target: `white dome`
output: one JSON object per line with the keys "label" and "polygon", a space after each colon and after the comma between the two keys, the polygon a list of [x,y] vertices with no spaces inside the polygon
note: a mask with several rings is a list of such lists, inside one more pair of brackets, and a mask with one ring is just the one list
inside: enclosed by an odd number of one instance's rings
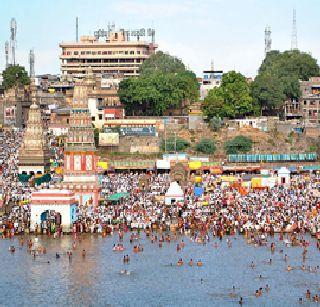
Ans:
{"label": "white dome", "polygon": [[175,181],[173,182],[171,182],[168,190],[166,194],[166,196],[175,196],[175,197],[179,196],[183,196],[184,194],[183,190],[182,189],[179,184]]}

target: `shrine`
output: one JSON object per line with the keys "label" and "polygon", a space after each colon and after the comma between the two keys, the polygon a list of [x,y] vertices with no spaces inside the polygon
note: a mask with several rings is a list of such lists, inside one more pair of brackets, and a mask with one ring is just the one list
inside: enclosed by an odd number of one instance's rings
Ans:
{"label": "shrine", "polygon": [[19,150],[18,159],[19,160],[18,167],[19,174],[44,174],[48,170],[50,166],[50,162],[46,131],[43,124],[42,114],[40,109],[36,102],[36,97],[35,82],[33,78],[31,85],[32,93],[32,104],[29,110],[27,125],[23,138],[22,144]]}
{"label": "shrine", "polygon": [[88,87],[83,83],[77,83],[74,88],[74,93],[70,115],[68,135],[66,141],[64,155],[64,178],[62,184],[62,188],[65,189],[72,190],[75,194],[80,206],[98,206],[100,191],[101,190],[98,178],[98,156],[96,155],[96,151],[94,139],[94,133],[90,113],[88,107]]}
{"label": "shrine", "polygon": [[77,204],[75,196],[73,192],[66,190],[44,189],[32,193],[31,197],[30,210],[31,210],[30,217],[30,228],[32,231],[41,230],[41,228],[44,228],[43,225],[53,224],[56,229],[61,227],[64,232],[69,232],[72,227],[72,223],[76,221],[77,213]]}

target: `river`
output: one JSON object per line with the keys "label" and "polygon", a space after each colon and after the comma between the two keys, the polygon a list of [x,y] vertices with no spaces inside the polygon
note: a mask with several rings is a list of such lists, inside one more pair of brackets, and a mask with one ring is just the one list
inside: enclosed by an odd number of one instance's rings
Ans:
{"label": "river", "polygon": [[[40,236],[38,244],[47,247],[47,254],[37,256],[35,260],[27,250],[27,246],[19,247],[18,238],[0,241],[1,260],[0,265],[0,306],[144,306],[238,306],[239,297],[243,296],[244,306],[297,306],[299,296],[305,301],[305,291],[310,288],[312,295],[320,292],[320,270],[316,273],[306,272],[297,267],[302,265],[302,248],[298,247],[287,248],[276,239],[277,251],[272,255],[269,247],[255,247],[247,244],[241,236],[232,237],[232,247],[227,247],[226,238],[221,242],[217,240],[218,248],[213,247],[213,241],[204,245],[191,242],[188,237],[183,237],[187,246],[177,253],[176,246],[177,242],[165,243],[161,249],[142,234],[140,242],[144,247],[144,251],[137,254],[133,253],[133,245],[130,244],[128,235],[124,238],[125,252],[112,252],[113,243],[118,243],[118,235],[104,238],[96,235],[85,235],[77,245],[70,262],[66,253],[72,246],[73,240],[71,236],[65,236],[59,239]],[[312,245],[309,249],[305,265],[320,266],[320,253],[315,246],[315,240],[312,240]],[[190,258],[203,260],[203,267],[188,267],[187,262]],[[259,286],[264,288],[267,283],[270,287],[270,292],[263,291],[263,295],[257,299],[254,295]],[[290,273],[286,269],[287,264],[284,260],[284,253],[288,255],[290,265],[294,268]],[[122,260],[124,253],[131,256],[130,264],[124,265]],[[181,268],[175,265],[180,256],[186,262]],[[233,284],[236,288],[236,297],[230,297]],[[129,275],[119,274],[125,268],[132,273]],[[8,251],[12,244],[17,250],[13,253]],[[88,252],[84,259],[81,254],[82,248]],[[256,265],[255,270],[249,266],[252,260]],[[61,254],[61,258],[56,260],[55,253]],[[272,257],[272,265],[266,263]],[[283,254],[278,251],[284,249]]]}

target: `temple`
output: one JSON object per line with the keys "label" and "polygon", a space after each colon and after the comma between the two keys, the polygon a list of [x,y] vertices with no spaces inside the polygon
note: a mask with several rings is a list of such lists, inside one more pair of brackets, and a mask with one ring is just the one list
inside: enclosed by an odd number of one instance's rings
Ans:
{"label": "temple", "polygon": [[94,138],[94,133],[90,113],[88,107],[88,86],[82,82],[75,85],[70,115],[68,135],[65,143],[64,160],[64,170],[63,189],[73,190],[80,206],[94,206],[98,205],[100,192],[100,186],[97,173],[98,156],[96,154],[96,150]]}
{"label": "temple", "polygon": [[22,144],[19,150],[18,161],[19,159],[18,168],[19,174],[44,174],[48,169],[49,171],[50,163],[49,152],[48,148],[46,131],[44,127],[41,110],[36,103],[36,99],[35,82],[33,78],[32,80],[31,86],[32,92],[32,104],[29,109],[27,125],[23,138]]}

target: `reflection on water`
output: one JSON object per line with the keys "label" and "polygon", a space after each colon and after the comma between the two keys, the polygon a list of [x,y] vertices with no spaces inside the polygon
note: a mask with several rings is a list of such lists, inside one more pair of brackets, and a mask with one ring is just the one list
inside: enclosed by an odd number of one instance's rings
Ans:
{"label": "reflection on water", "polygon": [[[247,245],[241,237],[234,238],[232,248],[227,247],[225,240],[216,249],[211,242],[205,245],[199,245],[184,238],[187,246],[180,251],[176,251],[176,242],[165,243],[162,248],[143,238],[139,242],[144,245],[144,252],[137,254],[133,253],[128,237],[124,239],[125,252],[113,252],[112,247],[117,241],[117,236],[104,238],[93,235],[82,236],[81,242],[77,241],[77,245],[70,262],[66,252],[72,249],[73,240],[71,236],[65,236],[61,239],[39,237],[39,244],[47,247],[47,254],[37,256],[35,260],[27,250],[26,244],[20,249],[18,239],[10,240],[0,240],[1,269],[0,282],[1,297],[0,305],[12,306],[23,305],[49,306],[54,305],[107,306],[175,306],[237,306],[239,298],[243,297],[245,305],[294,306],[298,304],[298,297],[304,297],[305,289],[310,289],[312,294],[319,293],[320,279],[320,272],[314,273],[301,270],[302,248],[286,248],[279,242],[275,243],[285,251],[282,255],[278,252],[272,255],[268,247],[255,248]],[[320,254],[312,240],[305,265],[320,266]],[[267,283],[272,289],[257,299],[254,295],[256,289],[265,287]],[[187,263],[191,257],[195,262],[200,258],[203,262],[203,267],[188,267]],[[285,271],[287,264],[284,260],[284,254],[288,255],[290,264],[295,268],[290,272]],[[129,264],[123,265],[123,254],[129,254],[131,259]],[[177,268],[176,263],[179,257],[184,259],[185,265]],[[10,244],[17,248],[14,254],[8,251]],[[124,268],[132,274],[119,274]],[[249,266],[252,260],[256,265],[255,270]],[[87,251],[86,257],[81,257],[83,248]],[[60,258],[56,260],[56,253],[61,254]],[[266,262],[272,257],[272,265]]]}

